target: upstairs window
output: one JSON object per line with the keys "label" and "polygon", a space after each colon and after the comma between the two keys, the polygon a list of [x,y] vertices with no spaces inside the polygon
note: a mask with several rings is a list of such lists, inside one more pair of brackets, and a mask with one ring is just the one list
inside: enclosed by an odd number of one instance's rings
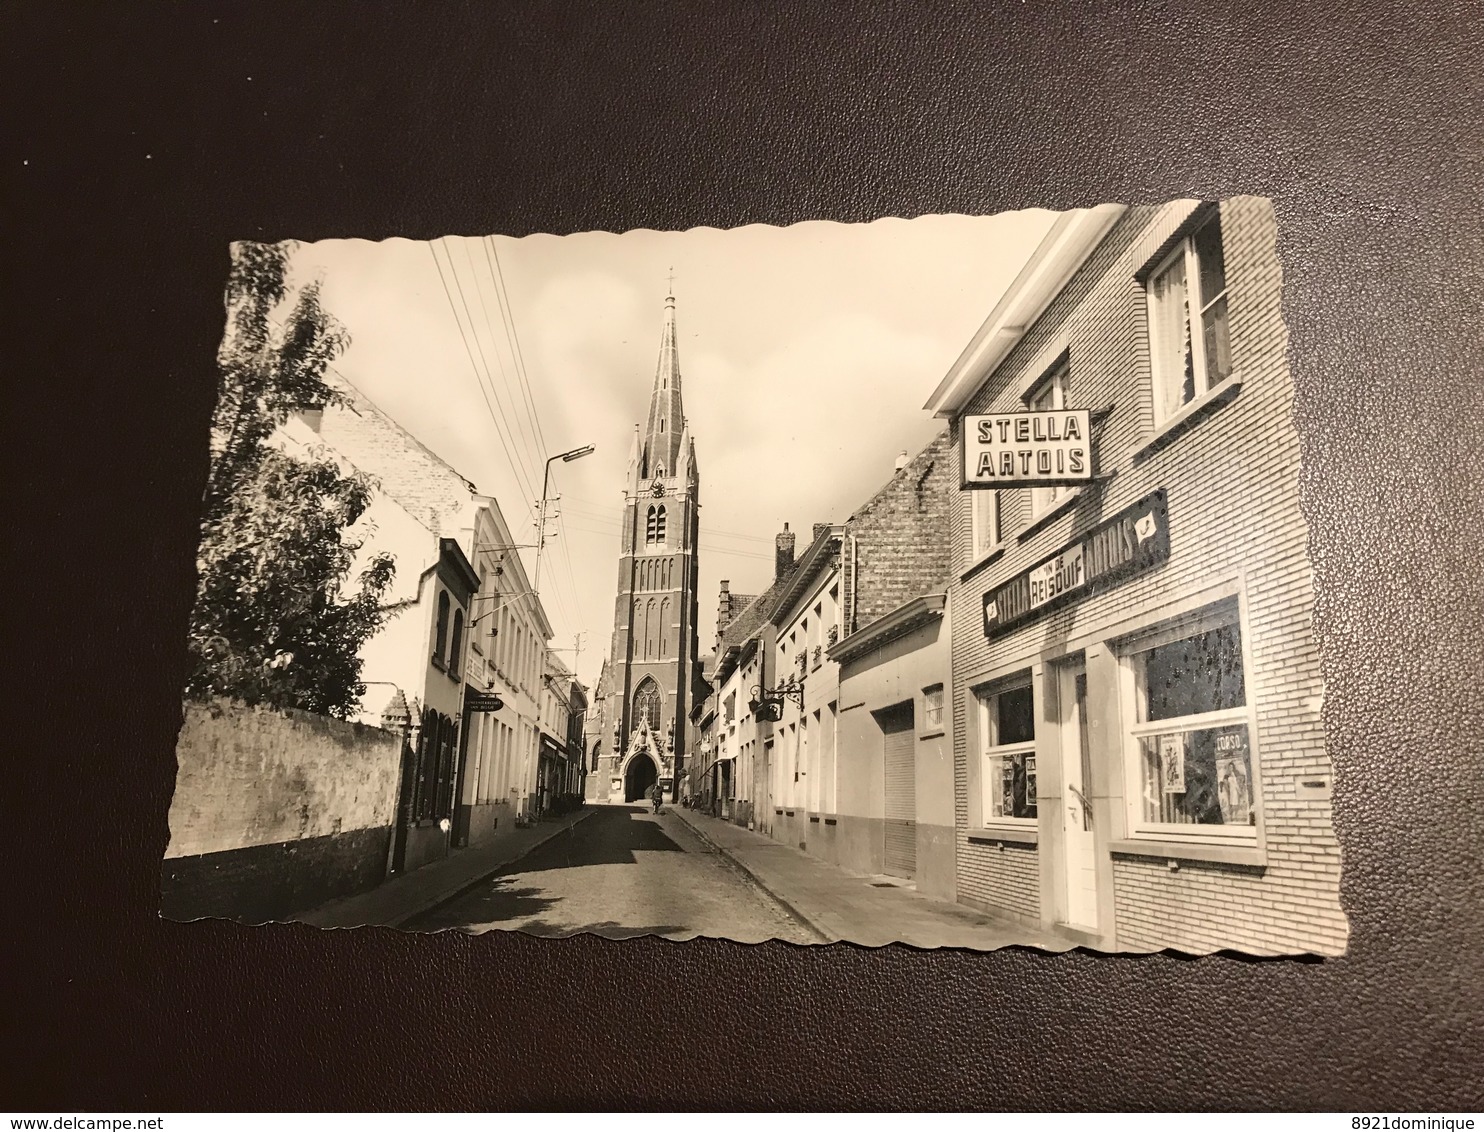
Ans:
{"label": "upstairs window", "polygon": [[453,614],[452,631],[448,659],[448,673],[456,679],[460,676],[462,658],[464,631],[464,615],[462,610],[455,610]]}
{"label": "upstairs window", "polygon": [[1214,211],[1198,228],[1179,242],[1157,265],[1147,281],[1147,294],[1155,424],[1161,424],[1226,380],[1231,374],[1226,282],[1219,213]]}
{"label": "upstairs window", "polygon": [[971,498],[971,561],[977,561],[1000,543],[1001,512],[999,491],[979,489],[967,493]]}
{"label": "upstairs window", "polygon": [[[1034,412],[1066,410],[1068,397],[1069,365],[1063,361],[1025,397],[1027,408]],[[1031,512],[1033,517],[1044,513],[1061,500],[1069,496],[1074,489],[1065,485],[1031,488]]]}
{"label": "upstairs window", "polygon": [[446,591],[440,591],[437,598],[434,646],[432,652],[432,659],[435,665],[441,668],[444,666],[444,660],[448,637],[450,610],[450,600]]}

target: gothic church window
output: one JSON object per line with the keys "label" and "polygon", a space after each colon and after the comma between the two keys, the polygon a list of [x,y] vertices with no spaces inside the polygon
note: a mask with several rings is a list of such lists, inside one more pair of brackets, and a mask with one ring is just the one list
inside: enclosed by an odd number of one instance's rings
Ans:
{"label": "gothic church window", "polygon": [[657,527],[658,515],[662,510],[652,506],[648,508],[646,524],[646,544],[654,544],[657,540]]}
{"label": "gothic church window", "polygon": [[656,509],[656,535],[654,541],[658,543],[663,543],[666,539],[666,510],[664,506],[661,506]]}
{"label": "gothic church window", "polygon": [[646,676],[635,693],[633,706],[635,726],[647,725],[651,731],[657,731],[660,717],[661,693],[652,678]]}

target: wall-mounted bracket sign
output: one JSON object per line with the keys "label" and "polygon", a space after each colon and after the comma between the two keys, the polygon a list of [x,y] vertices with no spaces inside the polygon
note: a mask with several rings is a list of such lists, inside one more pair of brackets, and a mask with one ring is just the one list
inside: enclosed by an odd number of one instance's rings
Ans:
{"label": "wall-mounted bracket sign", "polygon": [[466,712],[471,713],[479,712],[492,713],[500,711],[504,705],[500,696],[494,693],[478,693],[473,691],[466,693],[464,708]]}
{"label": "wall-mounted bracket sign", "polygon": [[1169,531],[1165,491],[1160,489],[1139,500],[1053,555],[983,595],[983,625],[985,637],[995,637],[1051,609],[1165,561],[1169,555]]}
{"label": "wall-mounted bracket sign", "polygon": [[1091,432],[1107,413],[1082,409],[1021,412],[963,417],[963,470],[961,486],[965,489],[1001,489],[1017,487],[1086,484],[1094,479]]}

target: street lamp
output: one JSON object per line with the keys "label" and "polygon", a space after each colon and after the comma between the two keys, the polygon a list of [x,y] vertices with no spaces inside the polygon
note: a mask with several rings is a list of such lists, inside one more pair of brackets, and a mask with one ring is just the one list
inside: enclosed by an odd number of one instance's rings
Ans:
{"label": "street lamp", "polygon": [[539,582],[542,552],[544,548],[547,501],[551,464],[556,461],[570,462],[593,453],[596,448],[592,445],[586,445],[548,458],[546,462],[540,506],[536,560],[532,589],[539,592]]}

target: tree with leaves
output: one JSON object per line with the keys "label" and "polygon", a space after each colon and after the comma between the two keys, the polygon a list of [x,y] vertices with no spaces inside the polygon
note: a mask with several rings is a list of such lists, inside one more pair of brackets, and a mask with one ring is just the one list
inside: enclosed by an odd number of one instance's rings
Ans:
{"label": "tree with leaves", "polygon": [[211,434],[211,463],[203,503],[202,539],[198,556],[199,589],[189,632],[192,663],[186,694],[227,696],[254,704],[288,707],[344,718],[354,712],[365,689],[360,680],[360,649],[386,619],[381,603],[392,581],[395,565],[388,554],[372,556],[353,588],[348,583],[362,544],[348,533],[372,500],[372,484],[363,474],[344,472],[335,461],[315,452],[298,459],[273,442],[274,432],[294,413],[343,403],[344,397],[323,379],[327,367],[348,345],[348,334],[321,305],[318,281],[293,289],[287,270],[293,244],[234,244],[226,294],[227,330],[218,358],[221,386]]}

